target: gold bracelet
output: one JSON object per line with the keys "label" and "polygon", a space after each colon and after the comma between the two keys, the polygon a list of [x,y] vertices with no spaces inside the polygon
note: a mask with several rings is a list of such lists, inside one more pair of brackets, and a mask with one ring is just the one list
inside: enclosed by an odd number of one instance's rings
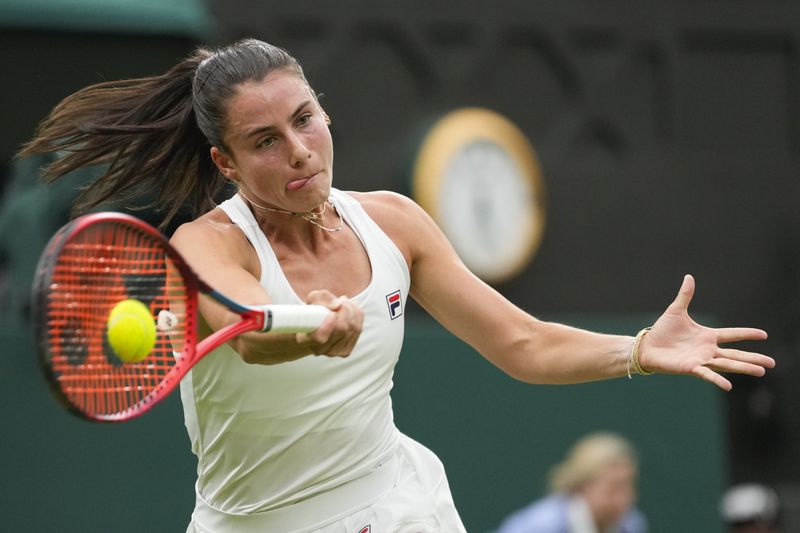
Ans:
{"label": "gold bracelet", "polygon": [[639,361],[639,355],[641,343],[644,336],[650,331],[651,327],[647,327],[638,332],[636,336],[628,359],[627,370],[628,379],[632,379],[632,373],[643,375],[651,375],[655,372],[645,370],[641,365]]}

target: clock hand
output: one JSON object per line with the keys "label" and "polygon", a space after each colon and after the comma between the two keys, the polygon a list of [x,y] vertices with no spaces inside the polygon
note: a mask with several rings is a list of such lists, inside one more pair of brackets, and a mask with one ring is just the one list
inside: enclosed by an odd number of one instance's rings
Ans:
{"label": "clock hand", "polygon": [[492,219],[492,202],[484,195],[486,194],[473,195],[473,209],[476,215],[477,229],[481,235],[484,245],[493,249],[495,244],[492,238],[492,232],[490,227]]}

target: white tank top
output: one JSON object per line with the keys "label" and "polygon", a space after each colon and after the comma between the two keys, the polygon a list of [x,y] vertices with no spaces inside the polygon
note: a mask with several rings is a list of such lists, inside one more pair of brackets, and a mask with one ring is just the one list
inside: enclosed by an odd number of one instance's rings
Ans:
{"label": "white tank top", "polygon": [[[231,513],[265,512],[321,493],[368,474],[394,452],[400,437],[394,424],[390,394],[393,371],[401,349],[404,327],[403,312],[411,281],[407,264],[397,247],[354,199],[334,188],[330,200],[367,250],[373,276],[368,286],[353,299],[364,311],[364,329],[349,358],[307,357],[291,362],[268,366],[246,364],[227,344],[203,358],[180,383],[187,430],[198,461],[197,493],[213,507]],[[246,204],[237,194],[219,205],[255,246],[261,265],[261,282],[275,303],[302,303],[288,282],[269,243]]]}

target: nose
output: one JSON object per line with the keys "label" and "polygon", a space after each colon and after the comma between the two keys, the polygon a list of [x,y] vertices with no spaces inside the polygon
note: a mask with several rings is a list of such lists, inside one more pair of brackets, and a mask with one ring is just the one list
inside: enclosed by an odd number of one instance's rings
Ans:
{"label": "nose", "polygon": [[290,147],[290,165],[294,168],[301,167],[305,162],[311,158],[311,152],[304,142],[297,134],[293,134],[287,139]]}

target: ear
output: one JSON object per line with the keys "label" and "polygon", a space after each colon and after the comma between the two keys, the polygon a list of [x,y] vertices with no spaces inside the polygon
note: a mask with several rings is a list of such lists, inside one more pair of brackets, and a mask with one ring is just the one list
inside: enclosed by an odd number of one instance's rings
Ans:
{"label": "ear", "polygon": [[231,157],[215,146],[212,146],[210,150],[210,156],[217,167],[222,174],[233,182],[238,182],[239,178],[235,163]]}
{"label": "ear", "polygon": [[326,125],[331,125],[331,120],[329,116],[321,104],[319,99],[324,95],[321,93],[317,93],[309,86],[307,86],[310,93],[314,99],[315,102],[321,112],[323,118]]}

